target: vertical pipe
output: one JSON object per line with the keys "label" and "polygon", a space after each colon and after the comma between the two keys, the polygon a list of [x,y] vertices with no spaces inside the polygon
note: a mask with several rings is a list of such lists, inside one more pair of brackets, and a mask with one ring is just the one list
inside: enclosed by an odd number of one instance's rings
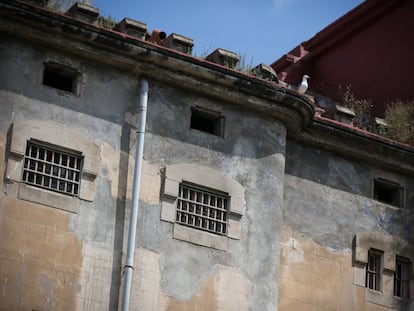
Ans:
{"label": "vertical pipe", "polygon": [[139,104],[136,137],[136,151],[132,199],[129,228],[127,250],[125,265],[124,286],[122,305],[122,311],[128,311],[129,305],[133,268],[135,248],[136,231],[138,211],[141,171],[143,154],[147,107],[148,95],[148,83],[145,79],[141,80],[140,93],[140,100]]}

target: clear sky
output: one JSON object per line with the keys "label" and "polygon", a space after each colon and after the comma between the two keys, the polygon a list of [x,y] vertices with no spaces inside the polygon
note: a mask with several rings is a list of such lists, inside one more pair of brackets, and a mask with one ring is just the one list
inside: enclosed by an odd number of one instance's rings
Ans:
{"label": "clear sky", "polygon": [[203,0],[149,0],[145,1],[133,0],[93,0],[92,4],[99,9],[102,16],[110,16],[118,20],[127,17],[146,23],[150,33],[154,28],[165,31],[167,35],[174,32],[194,39],[194,45],[193,54],[197,56],[205,56],[218,47],[230,50],[241,55],[244,59],[245,64],[254,66],[260,63],[270,64],[302,42],[309,39],[322,29],[353,8],[363,2],[362,0]]}

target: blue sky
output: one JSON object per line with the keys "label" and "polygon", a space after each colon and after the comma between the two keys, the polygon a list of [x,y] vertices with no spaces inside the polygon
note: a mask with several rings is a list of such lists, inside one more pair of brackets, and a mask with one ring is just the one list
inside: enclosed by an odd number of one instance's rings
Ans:
{"label": "blue sky", "polygon": [[197,56],[205,56],[210,52],[219,47],[233,51],[243,56],[245,64],[254,66],[260,63],[270,64],[300,43],[309,39],[319,31],[356,6],[363,2],[362,0],[207,0],[203,1],[189,0],[149,0],[145,1],[129,0],[93,0],[93,5],[99,8],[101,16],[111,16],[118,20],[127,17],[138,20],[147,24],[148,30],[159,29],[165,31],[167,35],[174,32],[194,39],[194,47],[193,54]]}

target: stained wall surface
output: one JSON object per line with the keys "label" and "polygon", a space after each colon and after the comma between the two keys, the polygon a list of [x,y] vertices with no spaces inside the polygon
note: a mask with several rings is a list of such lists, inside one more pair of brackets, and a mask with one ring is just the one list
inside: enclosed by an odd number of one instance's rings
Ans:
{"label": "stained wall surface", "polygon": [[[1,110],[0,126],[2,138],[2,156],[1,228],[0,241],[2,293],[0,300],[0,310],[83,310],[116,309],[120,282],[120,271],[122,247],[122,238],[118,240],[117,226],[122,228],[124,219],[117,216],[124,208],[126,189],[127,166],[121,166],[121,155],[129,151],[122,150],[121,137],[125,126],[124,115],[133,107],[136,97],[136,79],[92,62],[86,62],[71,55],[41,46],[24,44],[12,38],[5,38],[0,47],[2,88],[0,92]],[[79,208],[76,213],[66,210],[65,201],[67,196],[58,194],[44,204],[39,204],[36,197],[47,196],[51,191],[35,189],[35,196],[21,199],[22,184],[19,180],[22,171],[14,172],[16,160],[9,147],[22,134],[27,138],[39,131],[44,135],[40,139],[43,143],[59,142],[85,154],[87,148],[94,149],[96,153],[86,156],[85,161],[93,162],[97,169],[92,178],[93,188],[81,190],[87,199],[74,198]],[[78,96],[46,86],[42,84],[44,62],[57,62],[76,69],[84,75],[82,95]],[[87,179],[80,184],[89,184]],[[20,133],[18,129],[24,129],[25,133]]]}
{"label": "stained wall surface", "polygon": [[[376,243],[385,254],[391,254],[390,262],[395,264],[395,255],[406,256],[413,259],[412,242],[412,233],[413,179],[398,173],[344,157],[334,152],[315,149],[310,146],[300,145],[292,141],[288,146],[285,182],[281,261],[279,280],[280,288],[280,310],[410,310],[410,300],[395,298],[393,292],[393,283],[394,271],[384,271],[382,291],[374,293],[378,299],[370,299],[373,292],[365,288],[365,265],[360,266],[356,260],[356,238],[361,235],[370,234],[372,241],[386,239],[386,243]],[[404,186],[404,208],[398,208],[373,199],[374,179],[383,178],[397,182]],[[392,239],[397,239],[395,245],[391,244]]]}
{"label": "stained wall surface", "polygon": [[[410,310],[411,300],[394,298],[392,292],[395,255],[401,255],[413,260],[411,223],[414,200],[413,168],[409,173],[398,167],[400,163],[386,163],[393,151],[409,159],[409,149],[386,143],[378,153],[386,152],[388,157],[375,163],[355,157],[355,150],[326,149],[310,121],[314,114],[313,100],[290,89],[147,43],[49,12],[13,1],[14,13],[33,18],[40,28],[29,29],[8,16],[0,27],[3,36],[0,45],[0,253],[0,310],[118,310],[121,304],[137,142],[136,132],[142,79],[149,83],[147,112],[130,310]],[[79,196],[73,197],[25,184],[22,180],[26,143],[30,140],[53,148],[75,151],[81,154],[84,163]],[[226,193],[230,203],[227,234],[219,235],[178,224],[176,220],[176,206],[180,182]],[[384,251],[383,291],[370,291],[365,288],[366,255],[370,247]],[[45,65],[61,66],[77,74],[77,89],[73,92],[47,86],[43,81]],[[388,180],[404,188],[403,209],[373,199],[373,183],[375,179]],[[190,124],[194,111],[203,112],[210,120],[219,117],[221,131],[197,130]],[[329,133],[342,140],[345,130],[338,126]],[[348,133],[355,140],[363,134]],[[44,37],[41,29],[50,31],[50,36]]]}
{"label": "stained wall surface", "polygon": [[[40,45],[24,43],[8,36],[0,46],[2,88],[0,92],[2,111],[0,119],[2,190],[0,195],[1,219],[0,249],[2,293],[0,300],[0,310],[117,310],[119,303],[128,226],[135,157],[135,133],[139,96],[139,75],[117,70],[90,60]],[[137,244],[130,310],[178,310],[202,308],[213,310],[277,310],[279,253],[286,139],[286,129],[282,124],[263,114],[253,112],[229,102],[224,98],[214,98],[149,80],[150,85],[137,233]],[[242,189],[243,196],[233,200],[240,202],[240,212],[235,216],[234,237],[222,239],[225,249],[204,246],[175,237],[174,222],[161,220],[164,171],[177,164],[191,165],[195,177],[207,169],[217,172],[217,184],[221,183],[221,175]],[[80,151],[96,171],[89,172],[81,190],[85,197],[74,198],[77,208],[70,210],[65,205],[65,195],[53,194],[53,201],[48,191],[21,183],[22,157],[12,150],[17,141],[34,138],[43,142]],[[80,93],[76,95],[49,87],[42,83],[44,64],[50,62],[63,64],[77,70],[82,76]],[[190,128],[191,110],[195,106],[220,113],[226,119],[223,137]],[[39,204],[38,196],[43,198]]]}

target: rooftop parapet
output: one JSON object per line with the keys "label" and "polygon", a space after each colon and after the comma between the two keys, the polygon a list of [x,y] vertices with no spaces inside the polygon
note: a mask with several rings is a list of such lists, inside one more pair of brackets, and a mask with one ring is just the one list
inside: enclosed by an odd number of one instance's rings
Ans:
{"label": "rooftop parapet", "polygon": [[114,28],[114,30],[120,32],[133,36],[140,39],[144,40],[147,32],[147,24],[133,19],[127,18],[123,18]]}
{"label": "rooftop parapet", "polygon": [[66,15],[70,16],[76,19],[92,24],[96,24],[97,19],[99,16],[99,10],[96,8],[90,5],[79,2],[76,2],[66,13]]}
{"label": "rooftop parapet", "polygon": [[174,33],[171,33],[167,38],[162,41],[160,45],[179,51],[183,53],[191,55],[192,53],[193,43],[193,39]]}
{"label": "rooftop parapet", "polygon": [[250,71],[253,75],[261,78],[267,80],[271,81],[278,82],[277,74],[272,67],[269,66],[265,64],[261,63],[255,67]]}
{"label": "rooftop parapet", "polygon": [[240,60],[240,57],[235,53],[231,51],[220,48],[218,48],[206,57],[206,60],[231,68],[235,68]]}

